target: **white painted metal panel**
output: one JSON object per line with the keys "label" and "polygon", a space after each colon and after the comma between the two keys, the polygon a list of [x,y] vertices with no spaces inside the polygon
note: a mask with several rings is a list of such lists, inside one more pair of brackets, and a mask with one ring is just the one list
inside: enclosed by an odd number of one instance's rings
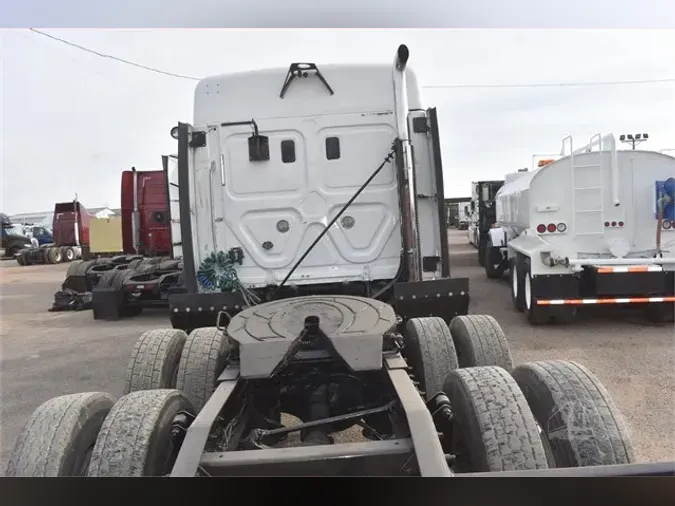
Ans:
{"label": "white painted metal panel", "polygon": [[[261,135],[269,136],[270,161],[249,161],[247,140],[253,131],[250,126],[217,126],[207,134],[207,148],[195,163],[195,196],[197,265],[214,249],[224,251],[239,246],[244,250],[244,263],[237,267],[239,279],[248,286],[260,286],[280,282],[320,232],[381,163],[389,152],[395,136],[392,114],[350,114],[304,118],[290,118],[256,121]],[[348,229],[339,221],[317,245],[288,281],[306,284],[368,279],[392,279],[398,271],[401,252],[400,222],[397,183],[393,164],[389,162],[344,214],[352,218],[355,224]],[[327,160],[325,142],[326,137],[337,137],[340,141],[340,159]],[[294,141],[295,160],[289,164],[282,161],[281,142]],[[290,225],[287,233],[277,227],[284,220]]]}

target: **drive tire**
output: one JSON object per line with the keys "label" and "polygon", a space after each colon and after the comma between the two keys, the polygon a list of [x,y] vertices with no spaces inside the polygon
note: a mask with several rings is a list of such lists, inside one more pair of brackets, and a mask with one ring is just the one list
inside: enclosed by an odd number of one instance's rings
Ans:
{"label": "drive tire", "polygon": [[66,247],[62,248],[63,261],[67,262],[71,262],[75,260],[77,255],[76,256],[75,250],[71,247]]}
{"label": "drive tire", "polygon": [[92,450],[98,434],[106,416],[114,405],[115,399],[106,393],[94,392],[66,395],[50,399],[39,406],[33,413],[21,431],[10,454],[6,477],[61,477],[86,476]]}
{"label": "drive tire", "polygon": [[49,253],[50,263],[54,264],[58,264],[63,262],[64,258],[63,252],[61,248],[57,247],[51,247]]}
{"label": "drive tire", "polygon": [[425,398],[429,399],[443,390],[443,384],[446,377],[449,372],[459,367],[458,357],[453,338],[449,328],[445,321],[439,317],[422,317],[409,319],[406,323],[405,334],[407,356],[413,369],[421,391],[425,393]]}
{"label": "drive tire", "polygon": [[623,417],[607,390],[596,376],[583,366],[573,361],[560,360],[525,363],[515,368],[512,374],[522,391],[547,440],[556,467],[578,467],[623,464],[635,462],[633,446]]}
{"label": "drive tire", "polygon": [[173,419],[182,411],[194,416],[194,410],[189,401],[181,392],[172,389],[166,390],[140,390],[127,394],[117,401],[106,418],[96,440],[93,450],[87,477],[127,477],[164,476],[170,473],[179,449],[175,447],[172,431]]}
{"label": "drive tire", "polygon": [[444,391],[450,400],[455,418],[453,433],[453,453],[458,454],[457,471],[464,472],[512,471],[542,469],[548,469],[547,458],[537,424],[524,396],[514,379],[502,368],[493,366],[459,369],[449,372],[445,382]]}
{"label": "drive tire", "polygon": [[201,327],[193,330],[188,336],[181,355],[177,375],[176,388],[184,393],[198,413],[201,410],[215,390],[218,378],[227,365],[230,354],[231,346],[230,338],[225,331],[221,331],[214,327]]}
{"label": "drive tire", "polygon": [[465,315],[453,317],[449,329],[453,339],[458,359],[459,367],[498,366],[508,371],[512,370],[514,366],[513,360],[505,333],[499,324],[491,315]]}
{"label": "drive tire", "polygon": [[172,389],[176,387],[176,381],[181,354],[188,336],[184,331],[172,329],[147,330],[135,343],[128,365],[125,378],[124,395],[134,391],[161,389]]}

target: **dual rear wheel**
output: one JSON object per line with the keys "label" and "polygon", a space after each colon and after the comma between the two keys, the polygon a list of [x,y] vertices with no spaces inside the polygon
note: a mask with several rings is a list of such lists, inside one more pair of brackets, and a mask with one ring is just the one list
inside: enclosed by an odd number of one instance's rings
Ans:
{"label": "dual rear wheel", "polygon": [[541,298],[533,284],[529,259],[517,252],[509,261],[509,281],[511,298],[514,307],[518,312],[523,312],[529,323],[534,326],[546,325],[552,320],[559,324],[570,324],[577,315],[577,307],[563,305],[554,307],[541,305],[537,303]]}
{"label": "dual rear wheel", "polygon": [[[407,321],[405,353],[428,400],[441,391],[448,397],[454,417],[452,434],[444,434],[444,447],[456,457],[453,466],[457,472],[519,470],[631,463],[634,458],[629,436],[623,419],[608,393],[597,378],[581,365],[568,361],[533,362],[514,367],[506,336],[496,321],[490,316],[472,315],[455,317],[449,327],[440,318],[418,318]],[[36,410],[22,431],[11,454],[7,476],[161,476],[170,473],[180,445],[173,422],[179,414],[193,419],[214,390],[218,377],[226,365],[230,350],[229,336],[214,328],[200,328],[187,335],[179,330],[147,331],[137,342],[127,371],[124,396],[116,402],[109,395],[96,392],[63,396],[47,401]]]}
{"label": "dual rear wheel", "polygon": [[[456,472],[504,471],[631,463],[634,459],[633,450],[623,417],[600,381],[584,367],[572,361],[545,361],[528,363],[514,367],[506,336],[497,322],[490,316],[470,315],[454,317],[447,332],[437,318],[421,318],[408,321],[406,331],[406,353],[427,399],[442,391],[448,398],[454,415],[453,431],[443,443],[447,452],[455,456],[453,467]],[[439,387],[438,379],[442,373],[446,375]]]}

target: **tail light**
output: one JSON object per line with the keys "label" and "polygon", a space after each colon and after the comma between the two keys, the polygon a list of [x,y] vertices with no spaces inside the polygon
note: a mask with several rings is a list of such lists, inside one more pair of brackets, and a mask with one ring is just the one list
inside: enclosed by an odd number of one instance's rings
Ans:
{"label": "tail light", "polygon": [[547,231],[551,233],[556,232],[557,228],[558,227],[554,224],[552,223],[547,226]]}
{"label": "tail light", "polygon": [[567,227],[565,223],[559,223],[557,226],[557,230],[562,233],[566,231]]}
{"label": "tail light", "polygon": [[624,227],[624,225],[625,225],[623,221],[619,221],[618,224],[619,227]]}
{"label": "tail light", "polygon": [[537,232],[541,234],[546,232],[546,226],[543,224],[539,224],[537,227]]}

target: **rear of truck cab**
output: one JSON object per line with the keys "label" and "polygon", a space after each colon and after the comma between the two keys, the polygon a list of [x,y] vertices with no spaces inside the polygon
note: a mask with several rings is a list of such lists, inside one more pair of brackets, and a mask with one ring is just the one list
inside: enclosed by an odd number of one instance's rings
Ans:
{"label": "rear of truck cab", "polygon": [[[283,297],[311,293],[348,293],[371,296],[382,290],[396,291],[396,299],[413,314],[429,311],[419,301],[442,301],[449,315],[468,311],[468,280],[450,280],[438,128],[435,109],[424,110],[414,72],[405,68],[405,100],[395,99],[395,74],[390,65],[319,65],[317,71],[302,77],[292,77],[292,69],[272,69],[210,77],[199,82],[195,94],[195,126],[180,124],[177,132],[181,239],[185,270],[186,293],[170,297],[172,313],[238,311],[246,304],[237,293],[221,293],[209,280],[209,268],[220,254],[239,259],[234,266],[238,280],[248,290],[269,291],[288,277]],[[341,211],[341,216],[304,259],[303,254]],[[381,164],[382,168],[367,186],[362,185]],[[358,197],[343,211],[344,206],[360,190]],[[414,286],[413,281],[429,283]]]}

